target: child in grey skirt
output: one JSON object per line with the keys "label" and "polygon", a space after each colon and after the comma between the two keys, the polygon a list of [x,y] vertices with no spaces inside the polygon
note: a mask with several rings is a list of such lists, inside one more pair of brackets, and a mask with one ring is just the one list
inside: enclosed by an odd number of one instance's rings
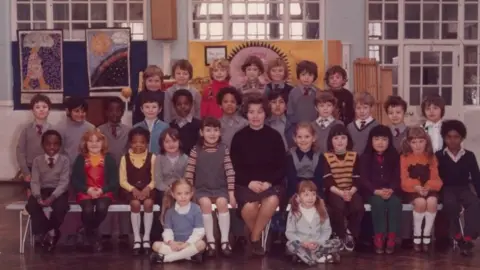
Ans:
{"label": "child in grey skirt", "polygon": [[337,239],[330,239],[332,231],[324,203],[317,195],[317,187],[311,180],[304,180],[299,183],[297,193],[291,198],[291,210],[288,215],[286,228],[287,248],[294,256],[295,261],[300,260],[311,266],[320,263],[331,263],[340,261],[340,257],[339,252],[342,245],[341,241]]}

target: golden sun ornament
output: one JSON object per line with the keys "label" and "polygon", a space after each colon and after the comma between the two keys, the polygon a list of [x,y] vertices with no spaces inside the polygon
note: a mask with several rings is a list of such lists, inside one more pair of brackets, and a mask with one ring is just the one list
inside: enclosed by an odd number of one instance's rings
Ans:
{"label": "golden sun ornament", "polygon": [[132,93],[132,89],[129,87],[125,87],[121,89],[121,94],[124,98],[128,100],[131,97]]}
{"label": "golden sun ornament", "polygon": [[90,50],[97,56],[102,56],[109,52],[112,46],[112,41],[109,35],[101,32],[93,35],[90,41]]}

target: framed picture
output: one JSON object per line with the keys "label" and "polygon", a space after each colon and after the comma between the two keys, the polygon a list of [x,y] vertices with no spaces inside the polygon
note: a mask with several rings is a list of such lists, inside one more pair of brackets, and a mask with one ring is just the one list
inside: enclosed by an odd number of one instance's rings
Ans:
{"label": "framed picture", "polygon": [[86,29],[86,39],[87,63],[89,82],[89,87],[91,91],[107,91],[118,90],[124,87],[130,87],[130,45],[131,41],[130,28],[106,28],[102,29]]}
{"label": "framed picture", "polygon": [[225,46],[206,46],[205,49],[205,66],[209,66],[214,60],[224,58],[226,59],[227,57],[227,47]]}
{"label": "framed picture", "polygon": [[17,30],[18,39],[20,67],[20,80],[21,104],[29,104],[32,97],[40,93],[49,97],[53,104],[61,104],[63,101],[63,30]]}

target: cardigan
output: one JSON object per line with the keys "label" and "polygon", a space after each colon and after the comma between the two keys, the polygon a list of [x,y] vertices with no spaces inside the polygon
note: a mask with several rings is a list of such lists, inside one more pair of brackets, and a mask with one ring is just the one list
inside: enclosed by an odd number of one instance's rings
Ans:
{"label": "cardigan", "polygon": [[[404,192],[415,193],[415,186],[420,186],[427,187],[434,191],[440,191],[443,184],[438,172],[438,164],[437,159],[434,155],[430,160],[426,154],[416,155],[411,153],[400,157],[401,179],[401,186]],[[424,168],[428,169],[424,172]]]}
{"label": "cardigan", "polygon": [[361,162],[360,177],[362,185],[362,193],[368,196],[372,196],[375,190],[386,188],[391,189],[395,192],[400,192],[400,156],[395,152],[389,157],[379,156],[381,155],[367,153],[363,154],[360,160]]}
{"label": "cardigan", "polygon": [[320,246],[325,244],[325,243],[330,237],[332,233],[332,230],[329,219],[327,219],[322,223],[320,223],[320,217],[317,210],[314,216],[312,221],[310,222],[302,215],[299,217],[291,211],[288,214],[285,235],[288,241],[298,241],[302,242],[311,241],[318,243]]}
{"label": "cardigan", "polygon": [[472,183],[478,195],[480,196],[480,172],[478,164],[474,153],[468,150],[463,150],[463,153],[458,153],[458,155],[461,155],[456,162],[451,158],[447,151],[448,147],[445,150],[441,150],[436,153],[438,164],[439,175],[443,182],[443,188],[452,187],[457,187],[461,186],[465,187],[469,187],[469,184]]}
{"label": "cardigan", "polygon": [[52,126],[47,122],[46,122],[39,126],[41,130],[39,135],[37,128],[37,124],[35,122],[31,122],[24,126],[19,136],[17,145],[16,150],[16,155],[17,161],[21,171],[25,175],[31,174],[30,168],[32,167],[33,162],[34,158],[40,155],[44,155],[44,152],[41,141],[42,134]]}
{"label": "cardigan", "polygon": [[[87,193],[88,188],[86,183],[87,177],[85,170],[85,164],[86,158],[82,155],[78,155],[74,162],[72,169],[71,180],[72,185],[74,189],[77,193]],[[115,161],[111,155],[107,153],[104,158],[104,165],[105,179],[106,183],[102,190],[103,193],[116,192],[119,186],[118,168]]]}
{"label": "cardigan", "polygon": [[170,123],[170,127],[179,130],[179,138],[181,145],[181,149],[183,153],[189,155],[191,150],[193,146],[197,144],[199,140],[199,132],[201,125],[201,120],[193,117],[190,122],[187,122],[184,126],[180,127],[175,119]]}
{"label": "cardigan", "polygon": [[168,128],[168,124],[158,119],[155,119],[151,131],[150,130],[146,120],[143,121],[136,124],[133,128],[137,127],[141,127],[149,131],[150,132],[149,151],[150,152],[154,154],[158,154],[160,151],[159,140],[161,135],[164,130]]}
{"label": "cardigan", "polygon": [[67,156],[61,154],[57,154],[53,159],[53,167],[48,166],[48,159],[53,157],[48,157],[48,156],[44,154],[39,156],[38,156],[33,160],[32,171],[32,175],[30,187],[31,187],[32,195],[37,199],[41,197],[41,189],[46,188],[53,188],[55,189],[51,195],[53,198],[57,198],[61,195],[68,190],[70,173],[70,162]]}
{"label": "cardigan", "polygon": [[202,94],[200,115],[202,119],[203,117],[210,116],[219,119],[223,115],[222,111],[220,107],[217,103],[217,95],[220,90],[221,89],[229,86],[229,80],[221,81],[212,80],[212,83],[204,88]]}

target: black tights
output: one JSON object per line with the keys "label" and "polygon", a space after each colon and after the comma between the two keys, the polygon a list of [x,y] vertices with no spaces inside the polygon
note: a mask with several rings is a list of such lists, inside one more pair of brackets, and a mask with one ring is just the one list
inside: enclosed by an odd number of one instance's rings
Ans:
{"label": "black tights", "polygon": [[81,205],[82,211],[81,218],[87,235],[92,235],[93,233],[105,219],[108,213],[108,209],[111,203],[112,202],[110,198],[103,197],[103,198],[94,199],[90,200],[84,200],[80,202],[80,207]]}

